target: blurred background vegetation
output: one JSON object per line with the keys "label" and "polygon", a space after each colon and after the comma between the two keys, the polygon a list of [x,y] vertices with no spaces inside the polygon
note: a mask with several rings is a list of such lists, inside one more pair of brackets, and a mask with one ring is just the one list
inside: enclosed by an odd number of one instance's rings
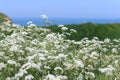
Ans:
{"label": "blurred background vegetation", "polygon": [[[69,30],[67,31],[69,32],[70,29],[74,29],[78,32],[77,33],[73,33],[71,36],[67,36],[68,39],[75,40],[77,41],[82,39],[83,38],[88,37],[90,39],[94,38],[92,37],[97,37],[101,40],[105,39],[106,38],[115,39],[120,38],[120,24],[115,23],[117,24],[97,24],[87,23],[83,23],[85,24],[80,24],[66,25],[64,26],[68,27]],[[52,30],[53,32],[58,33],[58,32],[61,33],[62,32],[60,28],[58,27],[56,26],[58,25],[53,25],[55,26],[46,27]]]}

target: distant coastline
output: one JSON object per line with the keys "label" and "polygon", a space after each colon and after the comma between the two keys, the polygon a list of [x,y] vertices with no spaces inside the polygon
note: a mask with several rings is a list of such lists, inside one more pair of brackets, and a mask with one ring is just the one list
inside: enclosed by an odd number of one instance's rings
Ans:
{"label": "distant coastline", "polygon": [[[53,22],[52,23],[52,25],[56,25],[63,24],[63,25],[68,24],[78,24],[90,22],[96,24],[103,24],[116,23],[120,23],[120,18],[49,18],[49,21]],[[13,23],[23,25],[21,26],[26,26],[28,21],[31,21],[38,26],[43,26],[44,25],[42,19],[40,18],[12,18]]]}

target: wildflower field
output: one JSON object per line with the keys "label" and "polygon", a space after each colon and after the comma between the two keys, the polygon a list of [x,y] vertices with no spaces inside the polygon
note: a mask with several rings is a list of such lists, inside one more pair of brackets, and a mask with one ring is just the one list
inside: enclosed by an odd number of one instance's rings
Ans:
{"label": "wildflower field", "polygon": [[[120,39],[111,39],[107,38],[103,40],[99,40],[96,36],[92,39],[84,38],[80,41],[70,40],[66,38],[67,36],[72,34],[77,33],[77,31],[73,29],[68,29],[68,28],[62,25],[57,26],[62,30],[62,33],[55,33],[48,29],[40,27],[36,27],[36,26],[30,23],[27,27],[25,27],[17,25],[12,25],[5,23],[0,25],[0,80],[120,80]],[[69,30],[69,34],[67,31],[65,30]]]}

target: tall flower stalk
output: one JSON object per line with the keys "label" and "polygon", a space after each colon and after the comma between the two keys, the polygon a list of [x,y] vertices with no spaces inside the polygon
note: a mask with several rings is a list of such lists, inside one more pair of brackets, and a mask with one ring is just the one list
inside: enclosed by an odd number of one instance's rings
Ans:
{"label": "tall flower stalk", "polygon": [[41,15],[44,25],[44,26],[48,26],[52,24],[50,23],[52,22],[48,21],[48,19],[47,15],[43,15],[45,14]]}

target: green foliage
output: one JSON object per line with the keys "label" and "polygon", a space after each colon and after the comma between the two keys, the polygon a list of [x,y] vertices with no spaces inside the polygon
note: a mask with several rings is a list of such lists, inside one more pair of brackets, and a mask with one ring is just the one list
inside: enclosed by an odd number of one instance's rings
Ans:
{"label": "green foliage", "polygon": [[[105,39],[106,38],[115,39],[116,38],[120,38],[120,24],[99,24],[85,23],[86,24],[82,24],[76,25],[78,24],[68,25],[64,25],[70,29],[74,29],[78,32],[71,35],[72,36],[67,36],[67,38],[73,40],[77,40],[77,41],[82,39],[83,38],[88,37],[90,39],[94,38],[92,37],[97,37],[101,40]],[[52,30],[52,31],[58,33],[56,32],[60,32],[61,34],[61,30],[56,25],[54,26],[46,27],[48,28]]]}
{"label": "green foliage", "polygon": [[0,24],[5,21],[3,18],[0,18]]}

